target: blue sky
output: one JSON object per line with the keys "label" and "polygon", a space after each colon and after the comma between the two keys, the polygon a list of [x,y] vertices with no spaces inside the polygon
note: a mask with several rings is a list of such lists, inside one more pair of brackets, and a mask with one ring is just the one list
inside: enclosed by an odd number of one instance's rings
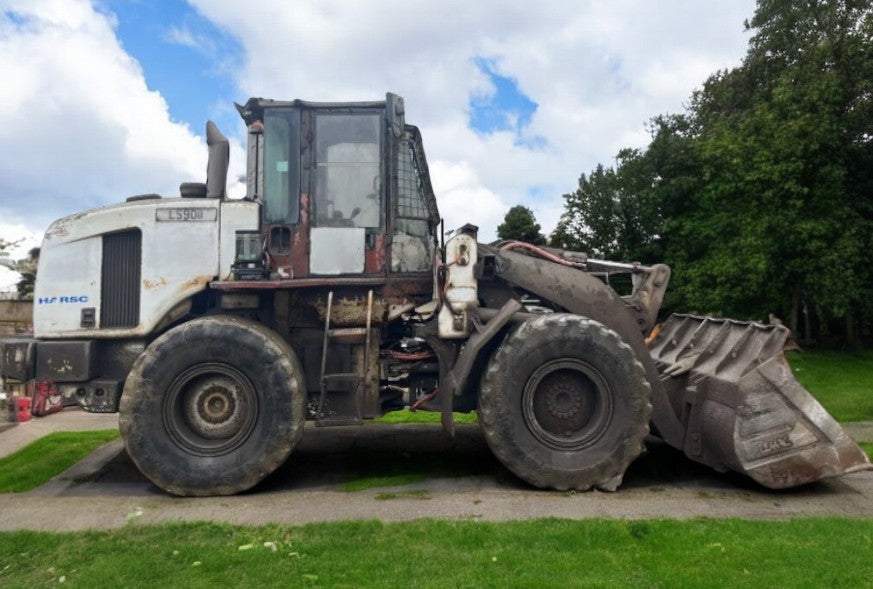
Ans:
{"label": "blue sky", "polygon": [[175,120],[187,123],[195,130],[200,130],[209,118],[218,119],[219,126],[236,125],[239,120],[230,120],[229,111],[225,107],[240,99],[232,74],[242,60],[244,49],[231,34],[217,27],[198,13],[191,5],[182,0],[163,0],[156,2],[137,0],[100,0],[98,6],[115,17],[117,35],[124,49],[140,63],[149,88],[160,92],[168,104],[171,117]]}
{"label": "blue sky", "polygon": [[478,69],[487,76],[494,91],[483,97],[473,97],[470,101],[470,127],[479,133],[488,134],[497,131],[510,131],[520,135],[529,125],[538,105],[527,96],[520,91],[517,80],[499,73],[496,61],[477,56],[474,61]]}
{"label": "blue sky", "polygon": [[[254,96],[325,101],[380,100],[388,90],[406,98],[407,121],[421,128],[437,199],[447,227],[476,223],[484,240],[492,239],[507,210],[518,203],[531,207],[546,233],[554,227],[563,208],[562,195],[575,189],[579,175],[611,161],[621,147],[643,147],[649,139],[645,124],[654,115],[680,111],[691,93],[714,71],[740,63],[748,38],[742,23],[754,13],[755,0],[663,0],[655,4],[624,0],[542,0],[536,4],[458,0],[297,0],[290,2],[259,0],[0,0],[0,153],[0,237],[27,237],[24,248],[37,245],[47,225],[56,218],[144,193],[177,194],[180,182],[202,179],[205,173],[204,124],[214,119],[231,140],[231,179],[244,171],[243,127],[231,103]],[[238,183],[229,187],[230,196],[244,196]]]}
{"label": "blue sky", "polygon": [[[149,88],[159,91],[167,102],[172,118],[198,130],[209,117],[225,128],[240,124],[226,107],[234,101],[243,102],[249,97],[240,96],[231,73],[242,65],[244,48],[232,34],[216,26],[183,0],[163,0],[159,2],[146,2],[139,0],[100,0],[98,7],[115,17],[117,36],[125,50],[140,63]],[[469,97],[469,127],[484,136],[499,131],[508,131],[517,135],[519,144],[543,144],[544,138],[523,138],[538,105],[520,90],[516,78],[500,74],[497,60],[476,56],[471,59],[480,72],[488,78],[492,87],[485,95]],[[278,97],[276,99],[306,98],[306,96]]]}

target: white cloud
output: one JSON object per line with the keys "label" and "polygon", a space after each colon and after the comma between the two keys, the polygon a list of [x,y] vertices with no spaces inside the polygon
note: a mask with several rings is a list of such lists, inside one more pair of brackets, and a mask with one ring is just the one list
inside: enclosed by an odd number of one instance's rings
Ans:
{"label": "white cloud", "polygon": [[[578,175],[612,159],[619,148],[646,144],[645,122],[656,114],[680,111],[691,92],[710,72],[739,63],[746,46],[741,21],[753,14],[755,0],[666,0],[657,3],[544,0],[533,5],[492,0],[389,0],[366,2],[347,0],[301,0],[293,2],[190,0],[199,13],[239,41],[245,52],[233,74],[242,102],[249,96],[319,100],[375,100],[391,90],[406,97],[407,121],[421,127],[440,205],[449,227],[468,221],[481,226],[481,237],[490,240],[508,207],[522,202],[533,209],[546,232],[552,229],[562,208],[561,195],[575,188]],[[115,33],[115,17],[95,9],[87,0],[0,0],[0,105],[0,219],[40,230],[55,217],[145,192],[175,194],[179,182],[204,178],[206,153],[200,136],[185,125],[172,122],[160,89],[149,88],[139,64],[125,52]],[[489,58],[500,74],[518,81],[519,90],[539,105],[524,134],[545,138],[544,147],[524,148],[510,131],[481,136],[468,129],[470,98],[491,93],[491,82],[474,64],[477,57]],[[243,171],[243,151],[234,144],[230,179]],[[174,41],[189,45],[199,40],[180,23]],[[217,108],[204,104],[204,118]]]}
{"label": "white cloud", "polygon": [[168,29],[163,36],[164,40],[175,44],[194,49],[201,50],[202,46],[202,40],[196,36],[188,27],[183,25],[178,27],[174,26]]}
{"label": "white cloud", "polygon": [[146,192],[177,194],[179,182],[205,178],[206,145],[185,125],[171,122],[166,102],[159,93],[147,87],[140,65],[124,51],[115,34],[113,17],[97,12],[86,0],[4,0],[0,5],[0,67],[4,79],[0,89],[0,148],[4,156],[0,161],[0,215],[5,219],[41,231],[53,218]]}
{"label": "white cloud", "polygon": [[[378,2],[316,0],[287,3],[190,0],[204,16],[236,35],[246,50],[244,65],[237,74],[242,93],[283,99],[340,100],[374,100],[388,89],[406,97],[407,120],[421,127],[432,170],[435,186],[451,185],[458,178],[440,179],[440,174],[461,174],[466,180],[448,192],[436,191],[444,217],[455,218],[457,203],[485,202],[466,209],[469,221],[481,226],[483,239],[491,238],[508,207],[521,202],[532,208],[546,231],[552,230],[562,207],[561,195],[574,189],[579,175],[601,162],[608,163],[622,146],[643,147],[648,140],[644,123],[655,114],[681,111],[692,90],[717,69],[738,64],[746,48],[741,22],[753,14],[754,0],[721,0],[704,3],[684,0],[644,3],[629,0],[572,2],[545,0],[532,5],[494,0],[468,1],[390,0]],[[521,91],[539,105],[526,133],[546,139],[547,148],[531,152],[506,132],[482,137],[468,130],[469,98],[487,96],[493,88],[472,61],[478,56],[493,60],[499,73],[517,80]],[[531,187],[551,197],[529,198]]]}
{"label": "white cloud", "polygon": [[456,229],[469,222],[476,224],[484,231],[493,232],[496,225],[502,222],[505,213],[509,206],[497,195],[485,187],[470,165],[464,162],[455,163],[436,160],[429,165],[435,193],[440,195],[439,204],[446,230]]}

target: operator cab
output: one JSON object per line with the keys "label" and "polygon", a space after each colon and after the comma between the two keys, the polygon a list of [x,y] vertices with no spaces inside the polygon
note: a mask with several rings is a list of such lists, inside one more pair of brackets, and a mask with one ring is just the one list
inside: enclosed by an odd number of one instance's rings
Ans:
{"label": "operator cab", "polygon": [[385,101],[348,103],[283,102],[256,98],[237,108],[248,127],[247,195],[261,203],[261,241],[267,254],[266,269],[272,279],[332,277],[385,277],[394,273],[431,275],[436,251],[439,218],[419,132],[415,127],[405,125],[403,99],[390,93]]}

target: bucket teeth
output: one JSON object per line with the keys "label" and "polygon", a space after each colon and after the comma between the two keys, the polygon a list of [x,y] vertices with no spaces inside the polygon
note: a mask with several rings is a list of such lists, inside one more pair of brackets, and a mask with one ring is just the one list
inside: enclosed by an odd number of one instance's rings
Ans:
{"label": "bucket teeth", "polygon": [[722,471],[730,469],[747,475],[766,487],[785,488],[873,467],[866,455],[819,403],[795,379],[782,351],[789,332],[785,327],[690,315],[673,315],[665,322],[650,350],[673,408],[685,427],[684,446],[680,448],[692,459]]}

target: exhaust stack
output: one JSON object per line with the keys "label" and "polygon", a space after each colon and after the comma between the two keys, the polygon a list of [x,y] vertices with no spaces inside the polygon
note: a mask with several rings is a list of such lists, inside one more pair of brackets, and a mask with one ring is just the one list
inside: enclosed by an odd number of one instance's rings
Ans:
{"label": "exhaust stack", "polygon": [[229,163],[229,143],[227,139],[219,130],[213,121],[207,121],[206,134],[208,150],[206,193],[206,198],[226,198],[226,186]]}

